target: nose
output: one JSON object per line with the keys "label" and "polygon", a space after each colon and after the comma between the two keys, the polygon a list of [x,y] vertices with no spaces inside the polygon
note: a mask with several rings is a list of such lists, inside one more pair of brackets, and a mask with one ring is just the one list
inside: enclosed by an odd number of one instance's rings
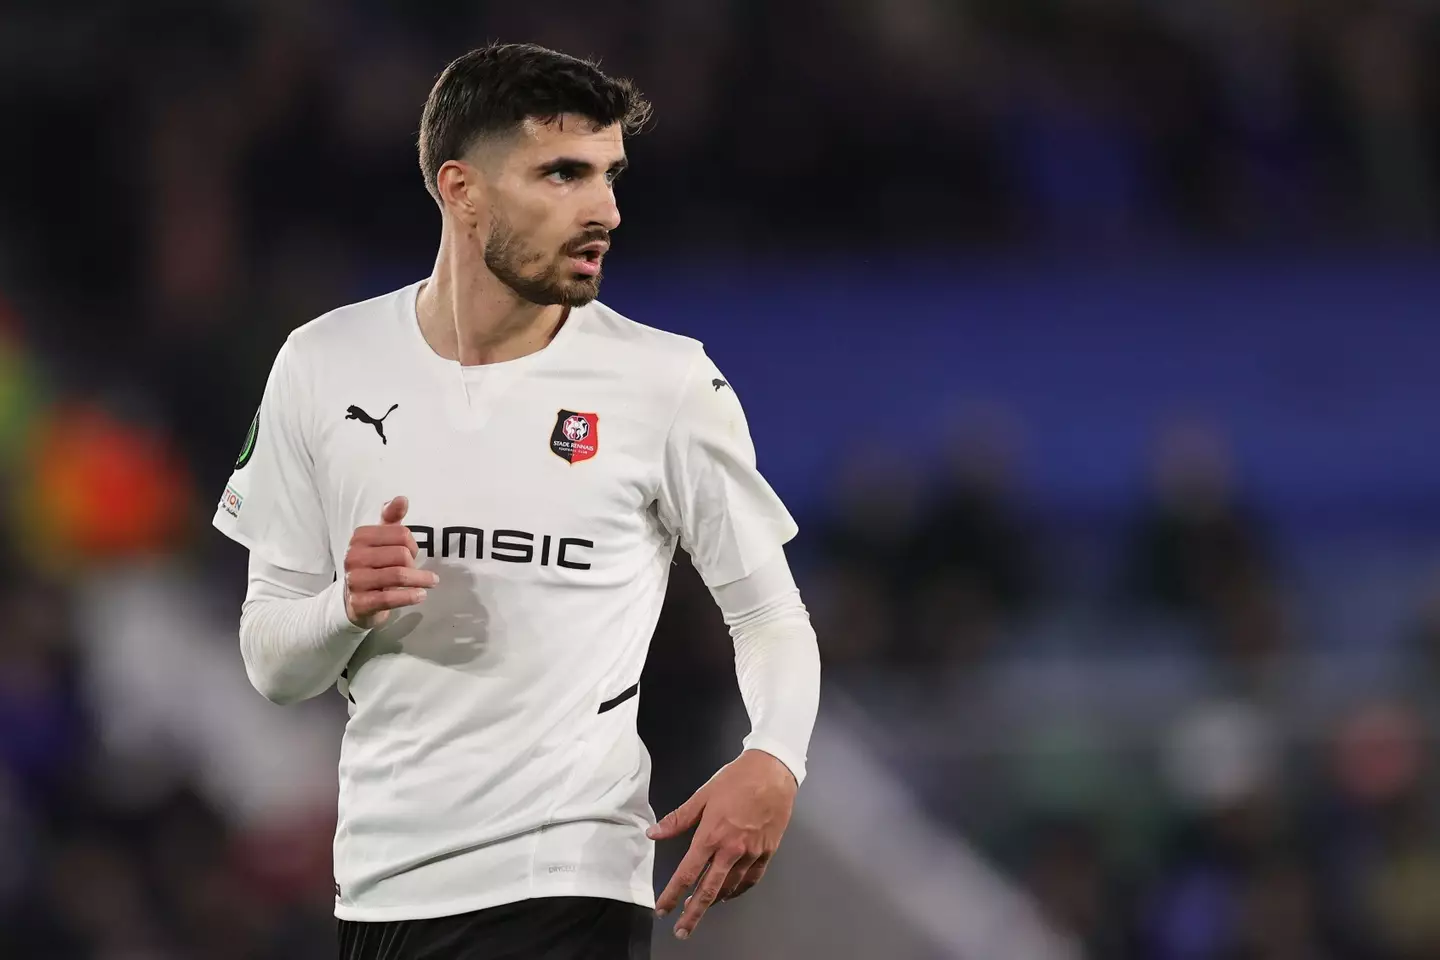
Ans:
{"label": "nose", "polygon": [[604,195],[597,206],[593,211],[588,226],[599,226],[607,230],[614,230],[619,226],[621,219],[613,188],[606,184],[604,191]]}

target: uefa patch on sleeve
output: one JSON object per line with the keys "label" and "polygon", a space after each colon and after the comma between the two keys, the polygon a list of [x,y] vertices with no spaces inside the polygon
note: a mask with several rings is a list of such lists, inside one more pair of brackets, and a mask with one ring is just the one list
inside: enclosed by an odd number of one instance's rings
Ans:
{"label": "uefa patch on sleeve", "polygon": [[559,410],[550,441],[551,453],[572,464],[587,460],[595,456],[598,450],[598,415],[593,413],[579,413],[567,410]]}
{"label": "uefa patch on sleeve", "polygon": [[234,490],[233,486],[227,485],[224,493],[219,504],[220,508],[237,519],[244,500],[243,496]]}

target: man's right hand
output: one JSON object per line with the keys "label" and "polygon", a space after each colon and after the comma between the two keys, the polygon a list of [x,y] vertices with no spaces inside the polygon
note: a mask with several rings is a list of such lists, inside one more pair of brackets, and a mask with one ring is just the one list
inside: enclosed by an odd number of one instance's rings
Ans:
{"label": "man's right hand", "polygon": [[402,522],[408,509],[407,497],[397,496],[382,507],[379,525],[359,526],[352,536],[344,561],[345,608],[349,620],[358,627],[373,628],[382,625],[390,616],[390,610],[419,603],[424,599],[428,588],[439,583],[435,573],[416,568],[418,546],[410,531]]}

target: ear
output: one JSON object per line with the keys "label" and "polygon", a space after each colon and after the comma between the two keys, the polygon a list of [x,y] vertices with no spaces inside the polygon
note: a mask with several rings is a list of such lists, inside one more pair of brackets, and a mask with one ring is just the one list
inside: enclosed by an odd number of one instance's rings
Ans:
{"label": "ear", "polygon": [[443,164],[437,172],[437,191],[442,207],[447,214],[466,224],[472,225],[482,218],[486,202],[486,185],[481,171],[476,167],[460,161],[450,160]]}

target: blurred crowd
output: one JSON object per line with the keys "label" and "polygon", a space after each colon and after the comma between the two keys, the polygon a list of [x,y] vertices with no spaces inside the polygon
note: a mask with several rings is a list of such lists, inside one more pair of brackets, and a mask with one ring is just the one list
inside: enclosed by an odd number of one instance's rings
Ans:
{"label": "blurred crowd", "polygon": [[1148,783],[1136,776],[1111,811],[1054,811],[1020,820],[998,844],[1003,861],[1013,867],[1057,925],[1075,934],[1091,956],[1163,958],[1373,958],[1419,960],[1440,952],[1440,928],[1433,907],[1440,895],[1440,833],[1436,824],[1434,746],[1413,707],[1379,701],[1346,717],[1327,744],[1282,756],[1263,714],[1244,706],[1216,706],[1188,716],[1164,751],[1172,776],[1168,792],[1147,796]]}
{"label": "blurred crowd", "polygon": [[[894,460],[867,449],[838,483],[831,508],[812,525],[804,590],[825,645],[829,681],[894,725],[890,762],[917,786],[933,814],[975,840],[1033,893],[1047,918],[1095,957],[1251,960],[1419,960],[1440,955],[1440,776],[1435,701],[1440,688],[1440,594],[1429,588],[1409,594],[1398,636],[1385,637],[1374,622],[1327,652],[1304,635],[1318,613],[1261,514],[1247,504],[1225,438],[1202,423],[1176,423],[1156,440],[1147,496],[1128,517],[1098,524],[1102,551],[1067,552],[1064,532],[1023,496],[1011,432],[990,427],[964,433],[940,475],[919,482]],[[1030,676],[1055,668],[1077,670],[1070,690]],[[1322,591],[1360,589],[1345,576],[1320,578]],[[1308,690],[1304,677],[1318,668],[1341,674]]]}
{"label": "blurred crowd", "polygon": [[[289,329],[329,308],[426,272],[439,222],[415,167],[413,138],[425,92],[444,60],[487,38],[530,39],[589,56],[635,78],[657,103],[656,127],[632,143],[617,256],[652,257],[843,252],[1133,251],[1227,244],[1423,244],[1433,238],[1440,170],[1431,137],[1440,119],[1440,10],[1416,0],[1049,0],[847,0],[824,11],[790,0],[642,1],[566,16],[544,5],[369,0],[11,4],[0,15],[0,98],[10,150],[0,153],[0,757],[0,957],[57,959],[305,958],[330,954],[328,840],[333,764],[287,794],[302,755],[246,712],[215,730],[179,709],[156,719],[153,701],[214,671],[227,698],[243,680],[231,636],[243,587],[244,554],[204,527],[278,344]],[[1345,589],[1343,578],[1301,588],[1293,554],[1246,499],[1222,434],[1182,423],[1158,438],[1146,496],[1127,516],[1063,517],[1028,499],[1012,430],[1003,416],[959,425],[950,460],[931,478],[880,448],[864,449],[805,510],[795,557],[834,683],[897,722],[919,715],[925,742],[896,761],[934,810],[992,853],[1094,957],[1414,960],[1440,956],[1440,864],[1433,698],[1440,685],[1440,594],[1408,593],[1391,605],[1402,632],[1380,677],[1340,676],[1359,695],[1317,713],[1294,688],[1322,654],[1306,638],[1315,594]],[[737,704],[728,639],[708,594],[681,559],[653,649],[641,719],[657,768],[656,808],[682,800],[733,744],[696,751],[715,717]],[[1120,713],[1145,697],[1122,665],[1151,660],[1180,665],[1176,699],[1103,729],[1104,750],[1070,730],[1008,739],[1003,693],[1017,663],[1094,662],[1090,695]],[[197,660],[158,646],[138,662],[118,638],[188,637]],[[196,597],[218,632],[196,640],[169,597]],[[1010,698],[1007,713],[1062,717],[1046,698]],[[893,712],[882,688],[892,680],[910,701]],[[340,698],[323,697],[322,715],[342,718]],[[271,710],[246,690],[236,710]],[[241,757],[228,780],[214,756]]]}

